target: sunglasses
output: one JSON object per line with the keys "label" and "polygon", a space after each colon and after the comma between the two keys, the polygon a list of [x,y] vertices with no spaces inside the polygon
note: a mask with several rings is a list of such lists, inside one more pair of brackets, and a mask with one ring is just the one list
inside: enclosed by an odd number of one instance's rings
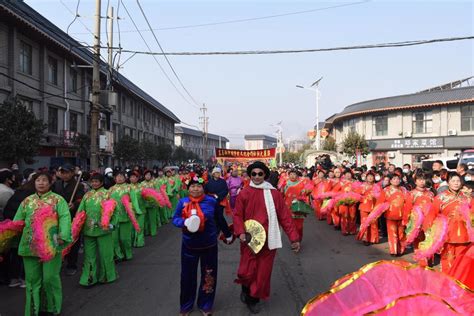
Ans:
{"label": "sunglasses", "polygon": [[257,172],[259,173],[255,172],[253,172],[252,171],[251,176],[255,177],[256,176],[262,177],[264,174],[264,172]]}

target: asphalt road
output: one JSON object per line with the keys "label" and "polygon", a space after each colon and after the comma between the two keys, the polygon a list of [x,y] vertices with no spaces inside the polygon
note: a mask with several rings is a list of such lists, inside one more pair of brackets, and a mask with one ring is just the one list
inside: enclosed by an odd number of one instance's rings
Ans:
{"label": "asphalt road", "polygon": [[[179,292],[181,232],[170,224],[159,229],[157,237],[146,239],[146,247],[134,250],[134,260],[118,264],[119,279],[115,283],[96,286],[86,290],[78,285],[79,273],[72,277],[63,276],[63,315],[135,315],[177,315],[179,311]],[[288,240],[284,237],[284,248],[279,250],[276,258],[272,276],[272,291],[270,299],[262,304],[262,315],[298,315],[307,301],[316,295],[327,290],[334,281],[345,274],[355,271],[365,264],[382,259],[393,259],[388,254],[388,246],[387,242],[368,247],[355,240],[354,236],[343,236],[325,223],[317,221],[314,217],[308,217],[305,221],[302,249],[299,254],[294,254],[289,248]],[[247,308],[239,300],[240,287],[234,284],[239,257],[238,243],[228,246],[221,243],[219,247],[219,266],[217,290],[214,315],[249,315]],[[0,285],[0,316],[22,315],[24,303],[24,289],[17,288],[11,289]],[[197,309],[191,315],[201,315]],[[408,259],[410,255],[406,255],[403,259]]]}

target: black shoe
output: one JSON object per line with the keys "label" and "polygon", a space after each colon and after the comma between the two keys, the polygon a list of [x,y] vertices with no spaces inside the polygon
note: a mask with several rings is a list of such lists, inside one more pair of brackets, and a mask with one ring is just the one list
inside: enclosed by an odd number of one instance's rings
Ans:
{"label": "black shoe", "polygon": [[258,314],[261,310],[261,309],[258,303],[254,303],[256,304],[247,304],[248,309],[249,309],[252,314]]}
{"label": "black shoe", "polygon": [[77,269],[75,268],[66,268],[66,275],[69,276],[73,276],[77,273]]}
{"label": "black shoe", "polygon": [[366,241],[365,241],[362,243],[366,246],[370,246],[372,244],[370,242]]}
{"label": "black shoe", "polygon": [[247,304],[247,295],[243,292],[241,292],[240,297],[241,302],[245,304]]}

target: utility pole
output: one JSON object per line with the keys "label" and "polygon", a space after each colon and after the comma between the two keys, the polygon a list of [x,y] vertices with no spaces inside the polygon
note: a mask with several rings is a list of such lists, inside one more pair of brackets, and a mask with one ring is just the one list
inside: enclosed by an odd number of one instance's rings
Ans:
{"label": "utility pole", "polygon": [[207,109],[205,104],[203,104],[203,106],[199,109],[202,111],[202,115],[200,118],[203,134],[203,160],[205,166],[208,157],[207,156],[207,150],[208,130],[208,121],[209,123],[208,117],[206,113]]}
{"label": "utility pole", "polygon": [[98,161],[98,128],[100,100],[100,39],[101,17],[101,0],[96,0],[96,14],[95,19],[94,42],[94,46],[93,50],[94,52],[93,67],[92,90],[91,122],[91,156],[90,158],[91,170],[97,170],[99,166]]}
{"label": "utility pole", "polygon": [[109,70],[107,74],[107,85],[109,89],[112,89],[112,72],[114,68],[113,61],[113,26],[114,14],[114,10],[112,6],[109,6],[108,9],[107,19],[108,27],[108,58]]}
{"label": "utility pole", "polygon": [[305,87],[301,85],[296,85],[297,88],[306,89],[306,90],[310,90],[316,93],[316,128],[315,126],[316,131],[316,135],[314,143],[314,148],[319,151],[320,149],[320,139],[319,118],[319,99],[320,97],[319,84],[323,78],[324,77],[320,77],[318,80],[313,83],[308,87]]}
{"label": "utility pole", "polygon": [[279,155],[279,164],[281,167],[282,163],[282,153],[284,146],[282,134],[282,123],[281,121],[276,125],[278,126],[277,135],[277,148]]}

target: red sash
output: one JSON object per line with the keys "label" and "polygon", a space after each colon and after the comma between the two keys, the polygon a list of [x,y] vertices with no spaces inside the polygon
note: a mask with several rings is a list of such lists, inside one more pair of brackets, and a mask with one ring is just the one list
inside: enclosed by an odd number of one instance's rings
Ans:
{"label": "red sash", "polygon": [[200,226],[198,231],[200,232],[204,231],[205,223],[205,218],[201,208],[199,204],[205,197],[205,195],[203,195],[198,198],[194,198],[190,196],[189,197],[189,202],[185,204],[183,209],[182,212],[182,218],[185,219],[189,218],[192,214],[191,210],[195,209],[197,212],[196,216],[197,215],[200,219]]}

